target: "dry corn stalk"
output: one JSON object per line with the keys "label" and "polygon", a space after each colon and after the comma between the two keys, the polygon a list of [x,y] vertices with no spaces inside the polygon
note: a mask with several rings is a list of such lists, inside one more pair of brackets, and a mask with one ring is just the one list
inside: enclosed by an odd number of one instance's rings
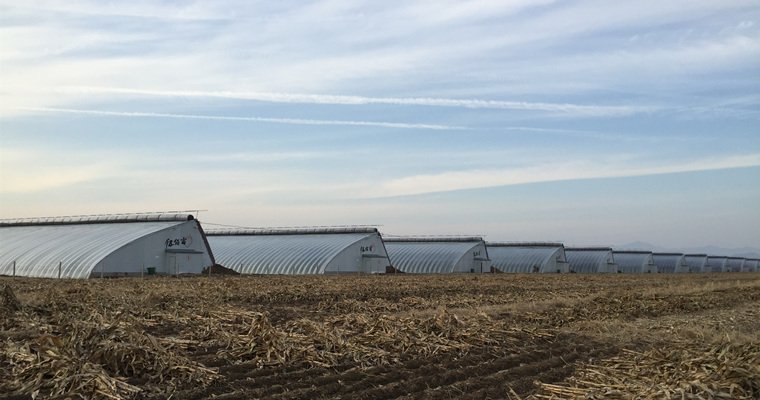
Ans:
{"label": "dry corn stalk", "polygon": [[175,350],[169,350],[155,338],[121,318],[107,318],[95,313],[92,321],[74,321],[63,329],[67,335],[44,333],[32,341],[16,342],[8,339],[4,344],[0,360],[8,363],[10,370],[9,378],[0,383],[0,392],[18,394],[40,393],[44,396],[99,398],[119,399],[142,390],[126,382],[133,377],[157,384],[170,381],[176,384],[183,383],[206,384],[213,380],[215,372],[189,360]]}
{"label": "dry corn stalk", "polygon": [[490,333],[525,335],[525,331],[494,330],[495,323],[482,314],[464,321],[459,317],[444,310],[431,318],[400,317],[377,313],[354,313],[323,318],[319,321],[303,318],[286,323],[283,327],[272,326],[267,313],[247,312],[235,310],[213,312],[197,316],[196,328],[183,333],[183,337],[191,337],[197,346],[209,348],[218,347],[217,356],[232,363],[253,362],[260,367],[290,363],[328,367],[347,362],[368,366],[398,362],[403,356],[425,356],[446,352],[466,352],[471,348],[495,342]]}
{"label": "dry corn stalk", "polygon": [[605,360],[599,365],[584,365],[577,375],[568,379],[567,385],[557,385],[537,383],[541,391],[533,397],[540,399],[732,399],[747,400],[760,398],[760,345],[723,343],[713,347],[706,352],[700,353],[691,347],[689,343],[681,343],[680,348],[668,350],[652,350],[644,353],[627,350],[620,356]]}

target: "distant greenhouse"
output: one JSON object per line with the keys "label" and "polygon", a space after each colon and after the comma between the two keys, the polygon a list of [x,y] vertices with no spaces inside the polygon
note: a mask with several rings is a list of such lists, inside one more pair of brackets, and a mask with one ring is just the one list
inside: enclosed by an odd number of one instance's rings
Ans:
{"label": "distant greenhouse", "polygon": [[209,242],[214,250],[217,262],[221,265],[244,274],[356,274],[385,273],[390,263],[385,247],[377,229],[372,227],[336,227],[330,228],[256,229],[241,229],[211,230],[207,232]]}
{"label": "distant greenhouse", "polygon": [[745,262],[745,271],[748,272],[757,272],[759,266],[760,260],[756,259],[747,259]]}
{"label": "distant greenhouse", "polygon": [[191,214],[153,213],[13,219],[0,220],[0,274],[32,277],[63,278],[82,278],[120,276],[137,276],[147,273],[168,274],[191,273],[200,274],[204,268],[214,263],[214,258],[199,222]]}
{"label": "distant greenhouse", "polygon": [[406,273],[433,274],[462,273],[479,273],[490,272],[490,260],[485,243],[481,237],[383,237],[390,258],[395,268]]}
{"label": "distant greenhouse", "polygon": [[613,251],[614,260],[618,265],[618,270],[623,273],[657,273],[658,271],[657,267],[653,262],[652,252],[648,251],[617,251]]}
{"label": "distant greenhouse", "polygon": [[741,257],[729,257],[727,258],[726,267],[729,273],[730,272],[742,272],[744,268],[745,258]]}
{"label": "distant greenhouse", "polygon": [[570,266],[570,271],[577,273],[618,273],[618,266],[615,262],[612,249],[608,247],[591,247],[589,248],[565,248],[565,253]]}
{"label": "distant greenhouse", "polygon": [[653,253],[653,263],[657,266],[660,273],[689,273],[689,268],[685,261],[684,253]]}
{"label": "distant greenhouse", "polygon": [[565,273],[569,272],[569,264],[566,258],[563,243],[513,243],[487,242],[486,244],[492,267],[501,272],[508,273]]}
{"label": "distant greenhouse", "polygon": [[708,256],[707,261],[708,259],[709,271],[707,272],[728,272],[727,263],[728,257],[722,256]]}
{"label": "distant greenhouse", "polygon": [[684,261],[689,269],[689,272],[693,273],[697,273],[710,272],[710,270],[706,254],[684,254]]}

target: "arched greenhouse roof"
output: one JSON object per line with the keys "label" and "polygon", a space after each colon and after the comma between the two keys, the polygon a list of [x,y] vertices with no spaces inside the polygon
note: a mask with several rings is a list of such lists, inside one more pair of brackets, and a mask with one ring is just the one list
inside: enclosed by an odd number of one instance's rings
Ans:
{"label": "arched greenhouse roof", "polygon": [[[457,263],[472,251],[479,246],[485,246],[485,241],[480,237],[383,237],[390,260],[395,268],[406,273],[419,273],[423,274],[438,273],[451,273],[455,270]],[[484,260],[488,260],[487,250],[481,257]]]}
{"label": "arched greenhouse roof", "polygon": [[369,227],[354,228],[334,227],[318,227],[320,228],[259,229],[208,230],[206,234],[219,264],[244,274],[324,274],[331,260],[348,247],[372,235],[379,236],[377,229]]}
{"label": "arched greenhouse roof", "polygon": [[728,257],[724,256],[708,256],[707,261],[710,270],[705,272],[727,272],[727,261]]}
{"label": "arched greenhouse roof", "polygon": [[570,269],[577,273],[592,273],[609,272],[605,270],[600,270],[600,268],[606,268],[610,263],[614,264],[614,259],[612,253],[612,249],[608,247],[589,247],[587,248],[565,248],[565,252],[567,260],[570,264]]}
{"label": "arched greenhouse roof", "polygon": [[664,273],[677,273],[688,272],[683,253],[653,253],[653,262],[658,268],[659,272]]}
{"label": "arched greenhouse roof", "polygon": [[726,264],[728,271],[733,272],[740,272],[743,270],[745,261],[746,259],[743,257],[728,257],[727,260]]}
{"label": "arched greenhouse roof", "polygon": [[59,262],[62,266],[61,276],[71,278],[89,278],[100,262],[108,255],[128,244],[142,237],[194,219],[191,214],[158,214],[119,214],[86,216],[30,218],[0,220],[0,275],[11,275],[15,272],[18,276],[41,277],[57,277]]}
{"label": "arched greenhouse roof", "polygon": [[690,272],[700,273],[701,272],[710,272],[707,258],[708,258],[707,254],[684,254],[684,260],[685,264],[689,267]]}
{"label": "arched greenhouse roof", "polygon": [[615,250],[613,253],[614,259],[617,264],[620,271],[624,273],[644,273],[648,272],[655,267],[652,260],[652,252],[648,251],[621,251]]}
{"label": "arched greenhouse roof", "polygon": [[[491,266],[505,273],[524,273],[541,272],[550,261],[556,260],[560,262],[567,262],[563,243],[538,243],[534,242],[522,243],[488,242],[486,244],[491,262]],[[537,266],[539,270],[535,271]]]}

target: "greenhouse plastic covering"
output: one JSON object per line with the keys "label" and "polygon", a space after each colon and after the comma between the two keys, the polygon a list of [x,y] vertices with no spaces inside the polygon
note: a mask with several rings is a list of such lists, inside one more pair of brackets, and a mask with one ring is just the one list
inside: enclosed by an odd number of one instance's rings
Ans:
{"label": "greenhouse plastic covering", "polygon": [[[390,260],[395,268],[406,273],[421,273],[425,274],[438,273],[453,273],[458,261],[477,247],[483,244],[482,238],[451,238],[446,240],[429,238],[408,238],[404,239],[390,238],[384,238],[386,247]],[[483,259],[488,258],[487,253]]]}
{"label": "greenhouse plastic covering", "polygon": [[557,243],[549,243],[541,244],[487,243],[489,256],[491,259],[491,266],[505,273],[533,273],[536,266],[540,266],[539,272],[543,272],[547,264],[554,260],[558,260],[561,264],[566,262],[563,244]]}
{"label": "greenhouse plastic covering", "polygon": [[267,234],[262,230],[241,230],[236,234],[229,231],[210,230],[206,232],[209,243],[214,252],[216,263],[244,274],[323,274],[332,259],[349,246],[372,235],[376,235],[376,228],[362,233],[327,233],[323,231],[315,231],[308,234],[282,233]]}

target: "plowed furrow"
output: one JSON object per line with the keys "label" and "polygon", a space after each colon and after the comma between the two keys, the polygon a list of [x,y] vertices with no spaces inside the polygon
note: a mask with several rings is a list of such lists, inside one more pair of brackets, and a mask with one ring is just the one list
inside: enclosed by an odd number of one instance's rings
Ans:
{"label": "plowed furrow", "polygon": [[341,398],[350,399],[396,398],[408,395],[414,396],[418,394],[423,396],[438,388],[454,385],[455,383],[468,380],[474,377],[486,376],[501,371],[511,369],[536,359],[542,359],[549,356],[550,351],[536,350],[534,351],[517,353],[509,355],[497,354],[491,354],[487,357],[483,357],[481,362],[466,365],[454,363],[448,363],[432,364],[420,370],[415,374],[410,371],[403,369],[403,365],[399,366],[392,376],[384,377],[383,381],[376,380],[373,387],[359,391],[354,388],[341,394]]}

